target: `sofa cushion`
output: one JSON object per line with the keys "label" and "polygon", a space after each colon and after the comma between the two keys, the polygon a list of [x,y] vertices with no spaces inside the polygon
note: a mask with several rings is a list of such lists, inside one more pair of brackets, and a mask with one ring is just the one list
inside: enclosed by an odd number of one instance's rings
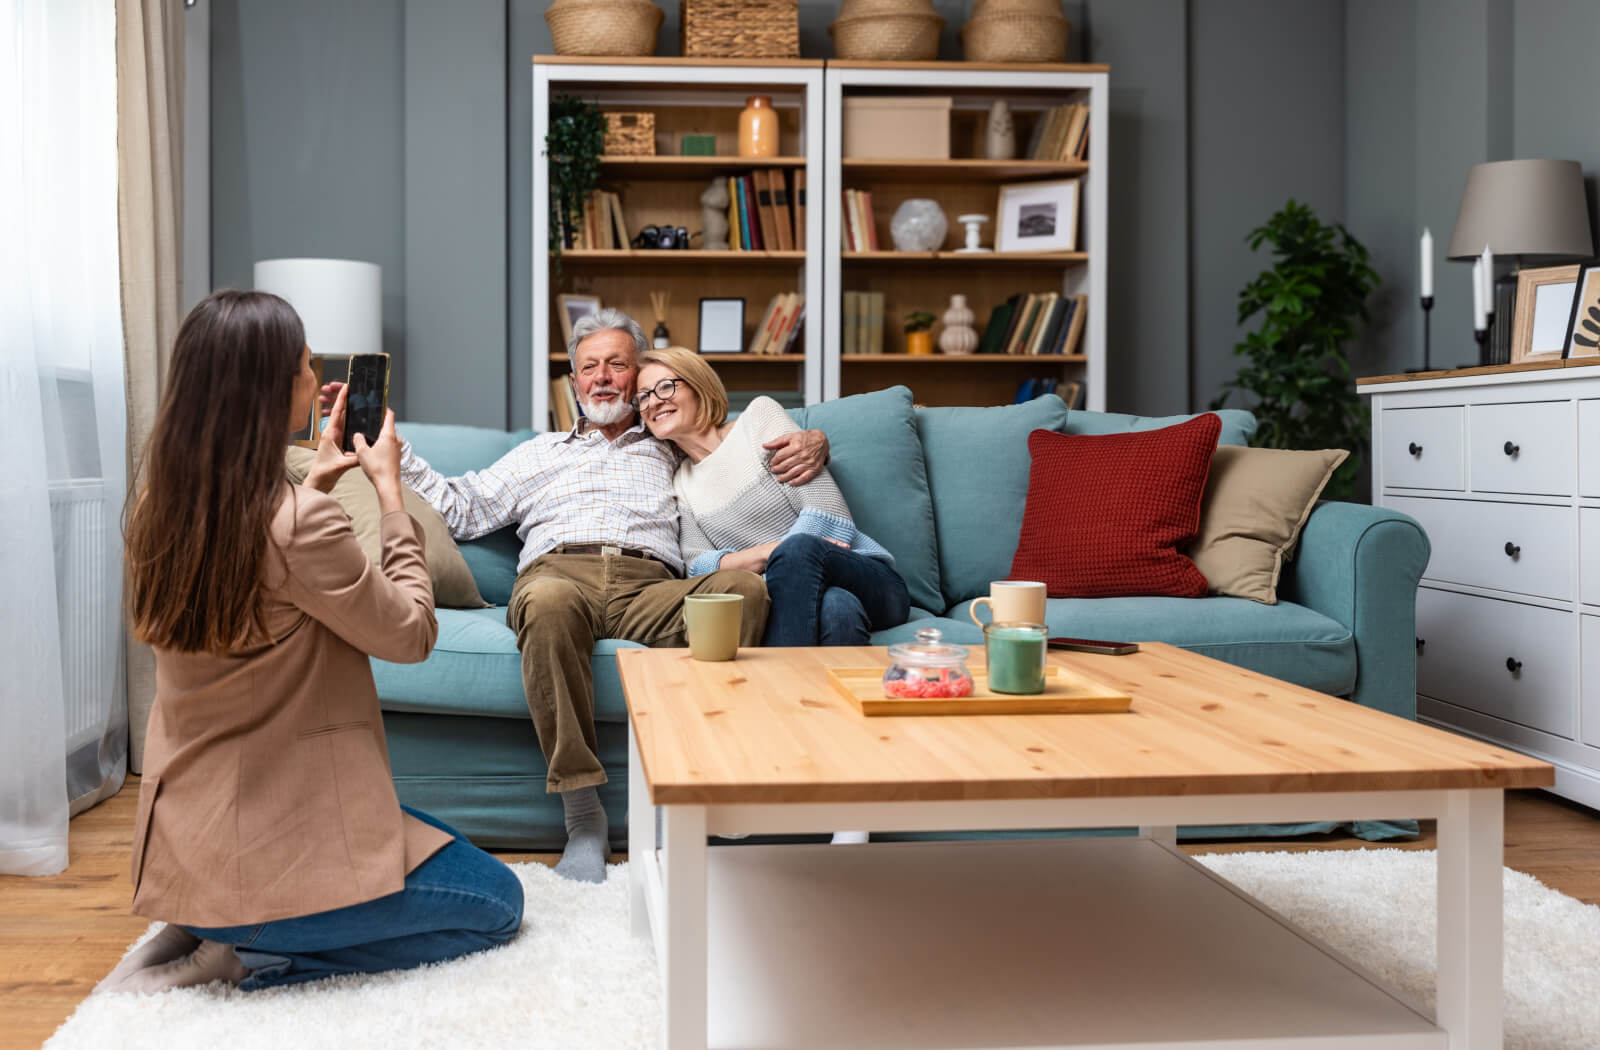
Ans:
{"label": "sofa cushion", "polygon": [[1216,416],[1208,414],[1156,431],[1087,436],[1035,431],[1027,443],[1032,456],[1028,494],[1018,546],[1007,578],[1043,581],[1050,596],[1087,598],[1144,595],[1200,597],[1206,593],[1206,580],[1181,550],[1196,537],[1205,484],[1220,427]]}
{"label": "sofa cushion", "polygon": [[[383,710],[527,719],[529,715],[522,685],[520,657],[514,632],[506,625],[506,608],[497,607],[478,610],[437,609],[439,633],[433,652],[422,664],[400,665],[376,659],[370,661]],[[617,649],[640,647],[637,643],[606,639],[596,642],[590,661],[595,684],[596,722],[625,722],[626,710],[615,660]]]}
{"label": "sofa cushion", "polygon": [[[1126,414],[1075,410],[1070,412],[1063,433],[1091,435],[1160,429],[1189,421],[1194,415],[1175,415],[1160,417],[1150,417]],[[1221,432],[1218,443],[1225,445],[1247,445],[1257,427],[1257,421],[1249,411],[1224,409],[1213,412],[1221,421]]]}
{"label": "sofa cushion", "polygon": [[[1335,620],[1287,600],[1271,607],[1240,598],[1218,597],[1191,599],[1160,597],[1129,597],[1098,599],[1047,599],[1046,620],[1051,636],[1126,641],[1162,641],[1334,696],[1348,695],[1355,687],[1357,664],[1353,634]],[[971,625],[969,600],[951,608],[937,625],[947,629],[947,639],[962,644],[982,645],[981,631]]]}
{"label": "sofa cushion", "polygon": [[[445,476],[452,477],[488,467],[518,445],[534,436],[535,432],[527,429],[507,431],[465,425],[405,423],[397,426],[400,436],[411,443],[414,452]],[[509,602],[521,545],[513,525],[476,540],[457,542],[462,556],[471,571],[482,597],[493,605],[504,605]]]}
{"label": "sofa cushion", "polygon": [[902,385],[886,389],[790,410],[790,414],[802,428],[823,430],[830,442],[829,469],[847,503],[857,527],[887,548],[895,559],[895,569],[906,582],[912,603],[929,609],[947,606],[940,585],[935,523],[922,445],[914,415],[910,390]]}
{"label": "sofa cushion", "polygon": [[1028,435],[1036,429],[1059,431],[1069,415],[1065,403],[1052,393],[1021,404],[981,408],[917,408],[916,420],[923,447],[938,537],[940,580],[946,605],[987,592],[991,581],[1007,578],[1016,551],[1029,485]]}

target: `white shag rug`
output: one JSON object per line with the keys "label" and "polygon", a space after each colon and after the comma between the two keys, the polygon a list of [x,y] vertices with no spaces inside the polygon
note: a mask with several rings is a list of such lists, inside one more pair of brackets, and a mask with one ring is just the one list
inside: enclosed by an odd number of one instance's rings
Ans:
{"label": "white shag rug", "polygon": [[[550,1048],[554,1050],[654,1050],[661,1020],[660,990],[650,947],[629,934],[627,870],[614,865],[604,886],[569,883],[535,862],[514,865],[525,889],[527,923],[518,939],[498,949],[418,970],[343,978],[246,994],[217,985],[150,996],[115,995],[88,997],[45,1045],[46,1050],[157,1050],[351,1050],[355,1048]],[[1431,851],[1370,850],[1215,854],[1200,860],[1309,932],[1431,1008],[1435,967],[1435,857]],[[1591,1050],[1600,1040],[1600,911],[1509,869],[1504,872],[1506,959],[1505,1047],[1509,1050]]]}

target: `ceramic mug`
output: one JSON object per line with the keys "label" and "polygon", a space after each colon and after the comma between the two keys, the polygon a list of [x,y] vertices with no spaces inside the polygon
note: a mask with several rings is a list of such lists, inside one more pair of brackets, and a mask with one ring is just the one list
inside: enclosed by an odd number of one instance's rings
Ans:
{"label": "ceramic mug", "polygon": [[980,604],[988,604],[992,622],[1044,623],[1046,618],[1046,586],[1043,582],[1031,581],[993,581],[988,596],[975,599],[968,610],[974,623],[981,627],[985,626],[984,621],[978,618],[977,609]]}
{"label": "ceramic mug", "polygon": [[742,596],[737,594],[713,594],[687,595],[684,600],[684,614],[687,638],[693,659],[701,661],[729,661],[736,657],[739,643],[742,614]]}

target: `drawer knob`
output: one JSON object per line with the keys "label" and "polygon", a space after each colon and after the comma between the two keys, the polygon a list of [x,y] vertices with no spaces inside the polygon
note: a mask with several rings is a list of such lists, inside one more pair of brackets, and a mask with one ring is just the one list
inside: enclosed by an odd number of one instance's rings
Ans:
{"label": "drawer knob", "polygon": [[1509,557],[1514,559],[1518,557],[1521,550],[1520,546],[1507,541],[1504,547],[1505,554]]}
{"label": "drawer knob", "polygon": [[1419,656],[1424,652],[1426,641],[1418,636],[1415,640],[1416,650]]}
{"label": "drawer knob", "polygon": [[1504,454],[1510,457],[1514,457],[1520,452],[1520,446],[1508,440],[1503,447]]}
{"label": "drawer knob", "polygon": [[1412,441],[1408,446],[1409,453],[1414,457],[1419,457],[1423,450],[1422,446]]}
{"label": "drawer knob", "polygon": [[1522,662],[1509,656],[1505,665],[1508,671],[1516,675],[1522,667]]}

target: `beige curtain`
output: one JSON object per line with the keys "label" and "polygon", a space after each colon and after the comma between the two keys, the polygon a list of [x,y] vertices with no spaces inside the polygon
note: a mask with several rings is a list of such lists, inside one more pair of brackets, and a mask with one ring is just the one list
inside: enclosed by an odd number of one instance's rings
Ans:
{"label": "beige curtain", "polygon": [[[126,353],[127,407],[130,493],[138,483],[136,471],[154,419],[178,324],[181,231],[184,32],[182,0],[116,0],[117,103],[119,172],[118,202],[122,313]],[[128,639],[127,670],[131,771],[141,772],[147,720],[154,693],[154,660],[149,648]]]}

